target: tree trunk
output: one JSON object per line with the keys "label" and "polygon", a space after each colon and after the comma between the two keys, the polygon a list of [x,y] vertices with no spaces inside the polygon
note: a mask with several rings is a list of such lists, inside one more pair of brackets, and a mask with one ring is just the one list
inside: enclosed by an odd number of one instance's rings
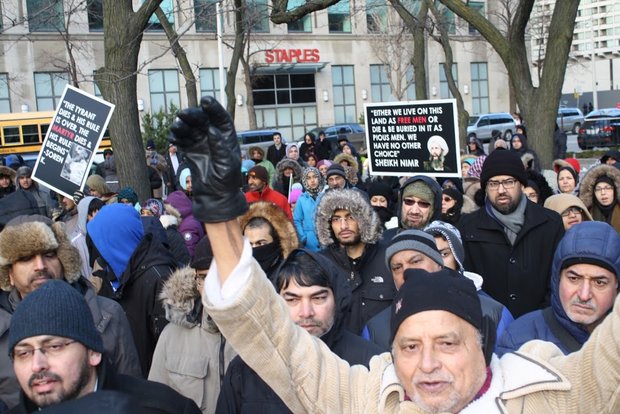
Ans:
{"label": "tree trunk", "polygon": [[251,70],[250,66],[248,62],[245,58],[241,58],[241,62],[243,67],[244,75],[244,81],[246,88],[247,97],[246,101],[246,105],[248,114],[249,124],[249,129],[257,129],[257,120],[254,106],[253,95],[253,89],[251,83]]}
{"label": "tree trunk", "polygon": [[142,202],[151,196],[144,150],[142,142],[137,104],[137,77],[138,55],[143,33],[149,18],[163,0],[146,0],[137,12],[133,12],[132,0],[103,0],[104,20],[104,42],[105,66],[96,71],[95,79],[104,99],[112,103],[116,106],[109,125],[111,138],[115,154],[116,165],[121,187],[132,186]]}
{"label": "tree trunk", "polygon": [[[245,48],[247,38],[243,22],[244,12],[245,9],[243,0],[234,0],[235,26],[235,40],[230,63],[227,73],[227,83],[225,88],[225,92],[227,96],[227,108],[233,120],[235,116],[236,104],[235,90],[237,71],[238,73],[239,62],[243,55]],[[246,105],[250,98],[246,99]]]}

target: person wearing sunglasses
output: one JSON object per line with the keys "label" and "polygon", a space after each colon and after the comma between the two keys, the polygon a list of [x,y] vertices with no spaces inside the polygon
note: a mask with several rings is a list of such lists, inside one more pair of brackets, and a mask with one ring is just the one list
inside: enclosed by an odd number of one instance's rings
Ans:
{"label": "person wearing sunglasses", "polygon": [[463,216],[459,224],[465,250],[465,268],[484,276],[483,289],[496,300],[505,305],[515,318],[544,306],[548,304],[548,284],[554,250],[565,231],[560,215],[533,202],[526,197],[524,190],[528,183],[527,176],[523,163],[516,153],[509,151],[494,151],[486,158],[481,171],[481,187],[485,192],[484,206],[475,212]]}
{"label": "person wearing sunglasses", "polygon": [[581,182],[579,192],[579,196],[592,216],[593,220],[606,222],[620,232],[620,195],[618,190],[620,187],[620,171],[614,166],[605,164],[601,164],[589,170],[586,174]]}

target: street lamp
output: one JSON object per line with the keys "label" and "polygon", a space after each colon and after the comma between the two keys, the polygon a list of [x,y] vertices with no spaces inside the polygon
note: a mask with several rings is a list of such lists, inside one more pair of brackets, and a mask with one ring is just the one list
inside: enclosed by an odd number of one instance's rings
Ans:
{"label": "street lamp", "polygon": [[598,108],[598,99],[597,86],[596,67],[596,63],[595,58],[596,54],[595,49],[596,43],[595,45],[594,30],[594,21],[587,21],[585,26],[590,28],[591,42],[591,61],[592,83],[593,105],[594,110]]}
{"label": "street lamp", "polygon": [[223,57],[222,22],[222,8],[221,3],[224,1],[222,0],[216,2],[216,16],[217,36],[218,50],[219,72],[220,101],[220,102],[225,109],[227,106],[227,101],[225,91],[225,77]]}

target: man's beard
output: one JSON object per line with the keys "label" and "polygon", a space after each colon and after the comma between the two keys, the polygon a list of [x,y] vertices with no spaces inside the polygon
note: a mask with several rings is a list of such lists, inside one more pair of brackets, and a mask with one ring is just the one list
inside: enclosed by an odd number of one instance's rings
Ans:
{"label": "man's beard", "polygon": [[513,213],[517,208],[519,206],[520,198],[521,197],[513,198],[508,195],[506,196],[511,198],[508,204],[500,205],[496,205],[495,203],[491,203],[496,210],[505,215]]}
{"label": "man's beard", "polygon": [[61,402],[73,400],[77,398],[82,394],[90,379],[91,372],[89,363],[88,362],[88,356],[85,356],[83,362],[80,367],[80,373],[74,384],[67,384],[56,374],[48,372],[33,374],[29,380],[28,385],[30,388],[33,381],[48,378],[59,382],[57,383],[63,385],[68,385],[70,389],[61,389],[57,390],[53,393],[43,394],[33,394],[30,398],[37,406],[41,408],[61,403]]}
{"label": "man's beard", "polygon": [[339,243],[343,246],[353,246],[358,245],[361,241],[361,236],[360,234],[356,234],[353,239],[349,240],[343,240],[345,241],[338,240]]}

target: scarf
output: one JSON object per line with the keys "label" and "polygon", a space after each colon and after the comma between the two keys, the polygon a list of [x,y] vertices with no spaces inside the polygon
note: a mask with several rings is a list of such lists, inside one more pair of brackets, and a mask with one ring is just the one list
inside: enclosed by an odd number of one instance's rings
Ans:
{"label": "scarf", "polygon": [[525,211],[527,204],[527,198],[521,195],[521,199],[516,209],[511,213],[505,215],[494,208],[488,198],[485,200],[485,206],[487,213],[501,224],[507,237],[512,245],[514,245],[515,240],[525,221]]}

